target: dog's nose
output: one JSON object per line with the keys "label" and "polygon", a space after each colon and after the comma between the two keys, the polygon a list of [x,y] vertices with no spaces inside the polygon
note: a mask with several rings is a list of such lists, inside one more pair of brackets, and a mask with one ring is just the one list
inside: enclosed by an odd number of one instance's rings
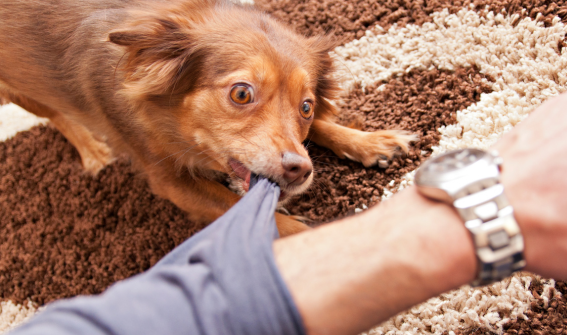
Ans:
{"label": "dog's nose", "polygon": [[289,152],[285,152],[282,156],[282,165],[284,169],[283,177],[289,184],[296,185],[300,185],[308,179],[312,172],[313,167],[311,162],[309,158],[304,157],[296,153]]}

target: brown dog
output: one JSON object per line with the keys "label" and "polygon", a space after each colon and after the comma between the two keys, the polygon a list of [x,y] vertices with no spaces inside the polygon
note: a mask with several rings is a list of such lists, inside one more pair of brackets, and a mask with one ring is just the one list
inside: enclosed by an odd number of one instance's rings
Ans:
{"label": "brown dog", "polygon": [[[127,153],[146,174],[153,191],[188,212],[193,220],[211,222],[231,207],[248,188],[251,171],[269,177],[281,186],[283,198],[305,191],[313,180],[312,164],[302,143],[306,138],[331,149],[340,157],[346,157],[370,166],[386,156],[390,158],[400,149],[405,151],[413,136],[399,131],[380,131],[368,133],[340,126],[332,121],[336,111],[331,102],[338,93],[329,52],[333,45],[325,38],[303,38],[261,12],[221,0],[178,0],[162,1],[118,0],[60,1],[3,0],[0,9],[0,96],[39,116],[47,117],[79,151],[86,170],[95,173],[108,163],[115,154]],[[277,213],[278,228],[283,236],[306,229],[305,224]]]}

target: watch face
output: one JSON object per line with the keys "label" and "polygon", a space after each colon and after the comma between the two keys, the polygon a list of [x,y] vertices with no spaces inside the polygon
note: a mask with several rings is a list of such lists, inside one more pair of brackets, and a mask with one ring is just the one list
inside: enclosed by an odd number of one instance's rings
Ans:
{"label": "watch face", "polygon": [[423,184],[430,184],[459,178],[463,175],[470,174],[472,170],[476,169],[476,165],[480,164],[484,166],[488,164],[488,161],[483,159],[487,156],[487,152],[477,149],[466,149],[460,150],[452,151],[434,158],[423,164],[416,176],[416,182]]}

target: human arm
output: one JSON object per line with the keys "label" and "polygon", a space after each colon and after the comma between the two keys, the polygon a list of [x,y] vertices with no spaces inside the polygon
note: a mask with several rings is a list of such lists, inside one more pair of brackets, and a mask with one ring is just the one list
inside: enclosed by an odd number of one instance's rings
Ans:
{"label": "human arm", "polygon": [[[277,262],[302,315],[308,332],[312,334],[355,334],[383,321],[399,312],[440,293],[470,282],[476,274],[476,263],[472,242],[462,222],[454,210],[447,205],[426,200],[411,187],[362,215],[337,222],[303,234],[276,241],[274,247]],[[563,95],[547,102],[501,140],[496,146],[504,160],[502,179],[508,199],[515,209],[515,216],[525,238],[526,269],[548,277],[567,278],[567,214],[567,178],[563,177],[567,168],[567,96]]]}
{"label": "human arm", "polygon": [[309,334],[357,334],[416,304],[436,295],[472,281],[476,270],[476,260],[473,246],[467,231],[456,213],[449,206],[423,198],[412,186],[391,199],[358,215],[300,234],[279,240],[274,243],[276,261],[300,311]]}

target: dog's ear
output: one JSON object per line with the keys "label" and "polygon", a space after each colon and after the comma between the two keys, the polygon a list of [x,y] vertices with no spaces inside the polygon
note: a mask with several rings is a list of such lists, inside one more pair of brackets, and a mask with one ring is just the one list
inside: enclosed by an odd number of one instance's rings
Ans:
{"label": "dog's ear", "polygon": [[336,39],[333,39],[331,35],[313,37],[308,40],[309,41],[310,49],[317,61],[316,71],[317,81],[316,96],[317,98],[315,114],[319,118],[325,118],[336,115],[337,111],[331,101],[336,100],[338,97],[340,90],[337,78],[335,76],[335,68],[333,60],[329,54],[336,46]]}
{"label": "dog's ear", "polygon": [[204,48],[195,43],[192,33],[191,27],[187,25],[187,21],[173,15],[161,16],[145,15],[138,18],[134,21],[129,22],[124,28],[111,31],[108,36],[108,41],[124,48],[125,54],[117,66],[124,74],[124,87],[122,92],[132,100],[138,101],[143,100],[155,101],[166,100],[171,104],[177,101],[195,86],[202,68],[202,63],[206,54]]}
{"label": "dog's ear", "polygon": [[109,34],[109,41],[115,44],[122,46],[130,46],[139,42],[143,41],[144,39],[142,32],[137,31],[133,29],[127,29],[129,30],[118,31],[114,31]]}

